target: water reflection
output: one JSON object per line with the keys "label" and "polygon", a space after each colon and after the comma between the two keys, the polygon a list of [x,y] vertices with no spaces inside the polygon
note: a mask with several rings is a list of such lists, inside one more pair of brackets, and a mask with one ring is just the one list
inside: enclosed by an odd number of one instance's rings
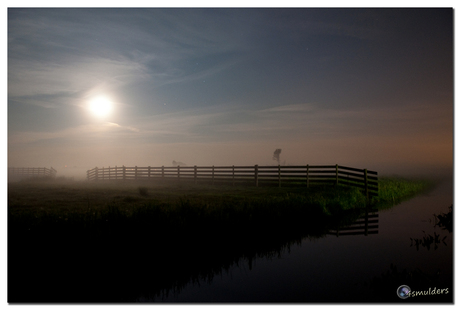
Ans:
{"label": "water reflection", "polygon": [[[241,268],[230,268],[230,272],[214,279],[212,284],[188,285],[178,295],[154,299],[156,301],[177,302],[239,302],[330,303],[334,302],[345,303],[411,303],[430,302],[451,303],[453,298],[452,251],[452,238],[448,237],[445,241],[447,245],[435,251],[416,251],[410,245],[408,237],[433,226],[432,221],[429,225],[426,219],[435,210],[443,210],[439,205],[440,197],[436,193],[414,199],[390,210],[380,211],[377,218],[378,222],[369,225],[379,225],[377,234],[365,235],[363,227],[356,232],[359,234],[335,236],[337,232],[352,232],[344,228],[356,226],[353,222],[362,222],[362,219],[342,220],[338,226],[331,225],[326,235],[318,238],[305,238],[297,245],[292,246],[289,253],[281,253],[280,259],[256,259],[254,271],[239,273],[248,265],[241,263]],[[448,288],[452,294],[419,296],[402,301],[395,292],[400,285],[409,285],[413,291],[419,291]],[[142,301],[152,301],[153,299],[143,299]],[[365,219],[365,213],[359,216]],[[446,200],[452,199],[447,195]]]}
{"label": "water reflection", "polygon": [[[402,302],[406,303],[411,302],[422,303],[431,302],[452,302],[453,298],[452,285],[446,285],[446,281],[441,276],[441,269],[433,273],[429,273],[418,268],[411,270],[405,269],[399,271],[397,265],[391,264],[389,269],[379,277],[374,277],[370,284],[370,287],[372,291],[372,300],[375,302]],[[403,301],[397,297],[395,288],[399,287],[401,285],[406,285],[415,291],[425,291],[435,289],[449,289],[451,290],[450,294],[443,294],[433,295],[427,294]]]}
{"label": "water reflection", "polygon": [[445,235],[443,239],[441,239],[441,235],[440,235],[435,232],[432,234],[434,235],[426,234],[424,230],[423,232],[425,235],[421,238],[410,238],[411,242],[411,247],[414,246],[417,250],[418,251],[420,247],[421,246],[429,250],[433,247],[430,246],[434,245],[433,249],[435,250],[438,249],[439,245],[442,242],[446,247],[447,245],[448,244],[444,241],[448,238]]}
{"label": "water reflection", "polygon": [[[303,239],[316,240],[326,237],[330,230],[349,225],[365,214],[363,210],[352,210],[330,217],[309,216],[294,218],[288,222],[282,221],[263,222],[256,227],[240,224],[218,227],[201,226],[199,221],[190,221],[195,225],[181,230],[167,227],[151,220],[144,225],[132,226],[113,208],[102,225],[104,229],[100,231],[87,228],[82,235],[77,227],[72,227],[75,223],[50,222],[40,233],[31,234],[27,231],[15,231],[13,227],[9,227],[8,257],[9,265],[9,302],[82,302],[86,303],[109,302],[160,301],[172,294],[177,294],[190,283],[195,284],[211,283],[215,277],[225,273],[235,266],[247,265],[251,271],[254,260],[260,258],[277,258],[290,251],[292,247],[301,245]],[[42,285],[42,280],[46,278],[47,286]]]}
{"label": "water reflection", "polygon": [[[443,261],[438,261],[441,255],[436,255],[431,258],[423,257],[423,263],[419,263],[420,252],[432,252],[414,250],[407,241],[408,236],[414,236],[412,225],[414,210],[420,210],[419,201],[414,201],[413,205],[398,207],[397,211],[379,212],[370,209],[347,212],[323,221],[312,218],[295,219],[292,225],[280,227],[272,224],[243,232],[241,227],[229,227],[225,235],[200,230],[199,225],[185,234],[169,230],[159,230],[154,238],[148,237],[137,239],[130,234],[128,227],[118,235],[102,242],[90,236],[67,239],[63,237],[45,246],[39,239],[29,244],[18,242],[10,243],[15,249],[9,249],[9,291],[18,294],[17,298],[23,301],[44,302],[202,302],[380,302],[401,302],[396,293],[396,288],[404,283],[414,289],[451,287],[452,279],[449,252],[450,240],[438,237],[449,245],[438,249],[436,254],[443,254]],[[451,233],[452,227],[448,225],[451,213],[437,215],[435,226]],[[228,279],[235,270],[247,272],[249,276],[232,283]],[[451,296],[429,297],[436,301],[448,301]],[[242,287],[238,296],[235,292],[236,287]],[[43,278],[49,283],[46,287],[42,285]],[[399,217],[407,211],[408,217]]]}
{"label": "water reflection", "polygon": [[330,230],[328,234],[337,236],[337,237],[341,236],[352,235],[363,235],[367,236],[371,234],[378,234],[378,209],[366,209],[365,214],[357,220],[352,224],[344,227],[339,227],[334,230]]}
{"label": "water reflection", "polygon": [[[442,236],[434,231],[433,234],[428,234],[424,231],[422,231],[425,235],[421,238],[410,238],[411,242],[411,247],[414,246],[418,251],[420,248],[420,246],[429,250],[432,248],[436,251],[441,243],[447,246],[446,240],[447,236],[442,237]],[[435,223],[434,227],[439,227],[443,230],[447,230],[450,234],[452,232],[453,224],[453,216],[452,211],[453,207],[452,204],[449,208],[449,212],[447,213],[434,214],[435,219]],[[431,246],[434,245],[434,247]]]}
{"label": "water reflection", "polygon": [[[175,297],[181,294],[183,288],[191,285],[196,286],[206,283],[211,283],[216,276],[221,276],[229,273],[234,266],[247,266],[250,272],[253,268],[253,262],[259,259],[270,259],[274,258],[281,259],[285,254],[289,255],[292,246],[301,246],[303,240],[308,240],[312,241],[322,239],[329,235],[342,236],[361,235],[365,236],[378,234],[378,210],[369,208],[364,210],[356,210],[344,213],[322,222],[319,226],[317,222],[313,231],[308,225],[303,229],[304,233],[300,235],[298,234],[284,235],[283,239],[275,238],[271,238],[262,242],[253,243],[249,248],[240,243],[238,251],[228,252],[227,255],[221,255],[219,260],[214,260],[215,268],[205,271],[201,268],[200,276],[191,276],[189,281],[177,282],[170,286],[157,290],[146,292],[138,297],[136,301],[141,302],[164,301],[175,301]],[[194,253],[201,256],[204,261],[206,255],[200,249],[200,253],[196,252]],[[245,253],[240,250],[246,248]],[[210,264],[209,260],[206,264]],[[283,234],[278,231],[278,234]]]}
{"label": "water reflection", "polygon": [[[409,286],[414,293],[410,296],[415,298],[410,298],[404,302],[453,302],[452,275],[452,266],[440,264],[441,266],[430,272],[421,268],[405,268],[401,270],[395,264],[391,263],[390,268],[379,276],[373,278],[369,285],[372,292],[372,299],[376,302],[394,302],[399,301],[393,294],[394,288],[403,284]],[[417,251],[424,247],[427,251],[439,249],[439,245],[452,246],[446,242],[448,235],[438,234],[435,230],[431,235],[423,231],[424,235],[422,238],[410,238],[410,248],[415,247]],[[447,213],[434,214],[435,222],[433,228],[438,227],[452,234],[452,217],[452,205]]]}
{"label": "water reflection", "polygon": [[453,228],[453,206],[452,204],[449,208],[449,212],[447,213],[441,213],[437,215],[436,214],[434,215],[436,220],[435,226],[437,226],[443,229],[443,230],[447,230],[450,234],[452,232]]}

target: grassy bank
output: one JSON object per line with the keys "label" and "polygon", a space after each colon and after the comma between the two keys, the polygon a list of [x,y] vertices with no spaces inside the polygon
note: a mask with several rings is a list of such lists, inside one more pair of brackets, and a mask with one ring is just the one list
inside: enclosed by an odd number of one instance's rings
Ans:
{"label": "grassy bank", "polygon": [[[301,188],[204,186],[188,184],[118,183],[92,183],[61,180],[44,182],[34,181],[8,184],[8,225],[9,301],[56,302],[109,302],[134,301],[139,296],[170,289],[179,289],[188,282],[208,280],[242,260],[250,262],[260,256],[277,255],[305,237],[316,238],[322,237],[330,230],[353,222],[366,208],[366,199],[359,190],[342,187],[323,187]],[[399,186],[388,186],[387,191],[402,187],[403,181],[399,181]],[[405,191],[399,190],[391,195],[401,198]],[[52,286],[40,285],[44,277]]]}
{"label": "grassy bank", "polygon": [[425,179],[421,179],[411,178],[413,179],[398,177],[381,177],[379,180],[379,197],[375,199],[374,203],[378,206],[379,209],[385,209],[390,208],[403,201],[411,198],[422,193],[428,192],[430,190],[436,185],[436,182],[431,180]]}

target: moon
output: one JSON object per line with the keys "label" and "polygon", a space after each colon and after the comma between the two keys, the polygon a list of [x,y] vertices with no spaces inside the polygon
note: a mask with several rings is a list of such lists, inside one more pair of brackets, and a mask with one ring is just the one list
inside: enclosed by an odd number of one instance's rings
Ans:
{"label": "moon", "polygon": [[104,96],[100,96],[93,99],[89,102],[89,109],[93,115],[99,118],[103,118],[111,114],[113,108],[113,104],[108,98]]}

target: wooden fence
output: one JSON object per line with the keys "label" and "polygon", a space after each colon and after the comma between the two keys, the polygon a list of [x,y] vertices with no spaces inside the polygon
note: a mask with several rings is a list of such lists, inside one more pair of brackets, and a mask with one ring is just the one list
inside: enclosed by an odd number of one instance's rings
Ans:
{"label": "wooden fence", "polygon": [[234,184],[240,182],[250,182],[256,186],[270,184],[279,186],[292,185],[304,186],[317,185],[332,184],[353,186],[362,189],[367,197],[378,196],[378,176],[377,172],[364,169],[351,168],[338,165],[316,166],[256,166],[183,166],[167,167],[163,166],[159,167],[137,167],[139,166],[130,167],[122,166],[95,168],[87,171],[87,180],[91,181],[108,180],[135,180],[174,179],[178,181],[188,180],[196,183],[207,181],[213,184],[216,182],[225,182]]}
{"label": "wooden fence", "polygon": [[19,167],[21,168],[13,167],[8,167],[8,179],[11,180],[19,180],[31,178],[36,178],[49,177],[54,178],[56,175],[57,171],[53,168],[51,167],[50,169],[43,167]]}
{"label": "wooden fence", "polygon": [[351,225],[344,227],[338,228],[334,230],[330,230],[328,234],[330,235],[334,235],[338,237],[348,235],[363,235],[367,236],[371,234],[378,234],[379,223],[378,214],[378,210],[367,210],[365,214]]}

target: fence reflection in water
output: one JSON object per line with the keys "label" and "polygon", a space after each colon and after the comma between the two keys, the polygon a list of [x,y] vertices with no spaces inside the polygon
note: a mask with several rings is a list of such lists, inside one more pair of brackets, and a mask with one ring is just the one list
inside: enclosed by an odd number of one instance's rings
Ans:
{"label": "fence reflection in water", "polygon": [[378,234],[379,221],[378,216],[378,209],[367,209],[365,215],[364,215],[352,224],[348,226],[338,228],[334,230],[329,231],[328,235],[334,235],[338,237],[340,236],[353,235],[363,235],[367,236],[373,234]]}

